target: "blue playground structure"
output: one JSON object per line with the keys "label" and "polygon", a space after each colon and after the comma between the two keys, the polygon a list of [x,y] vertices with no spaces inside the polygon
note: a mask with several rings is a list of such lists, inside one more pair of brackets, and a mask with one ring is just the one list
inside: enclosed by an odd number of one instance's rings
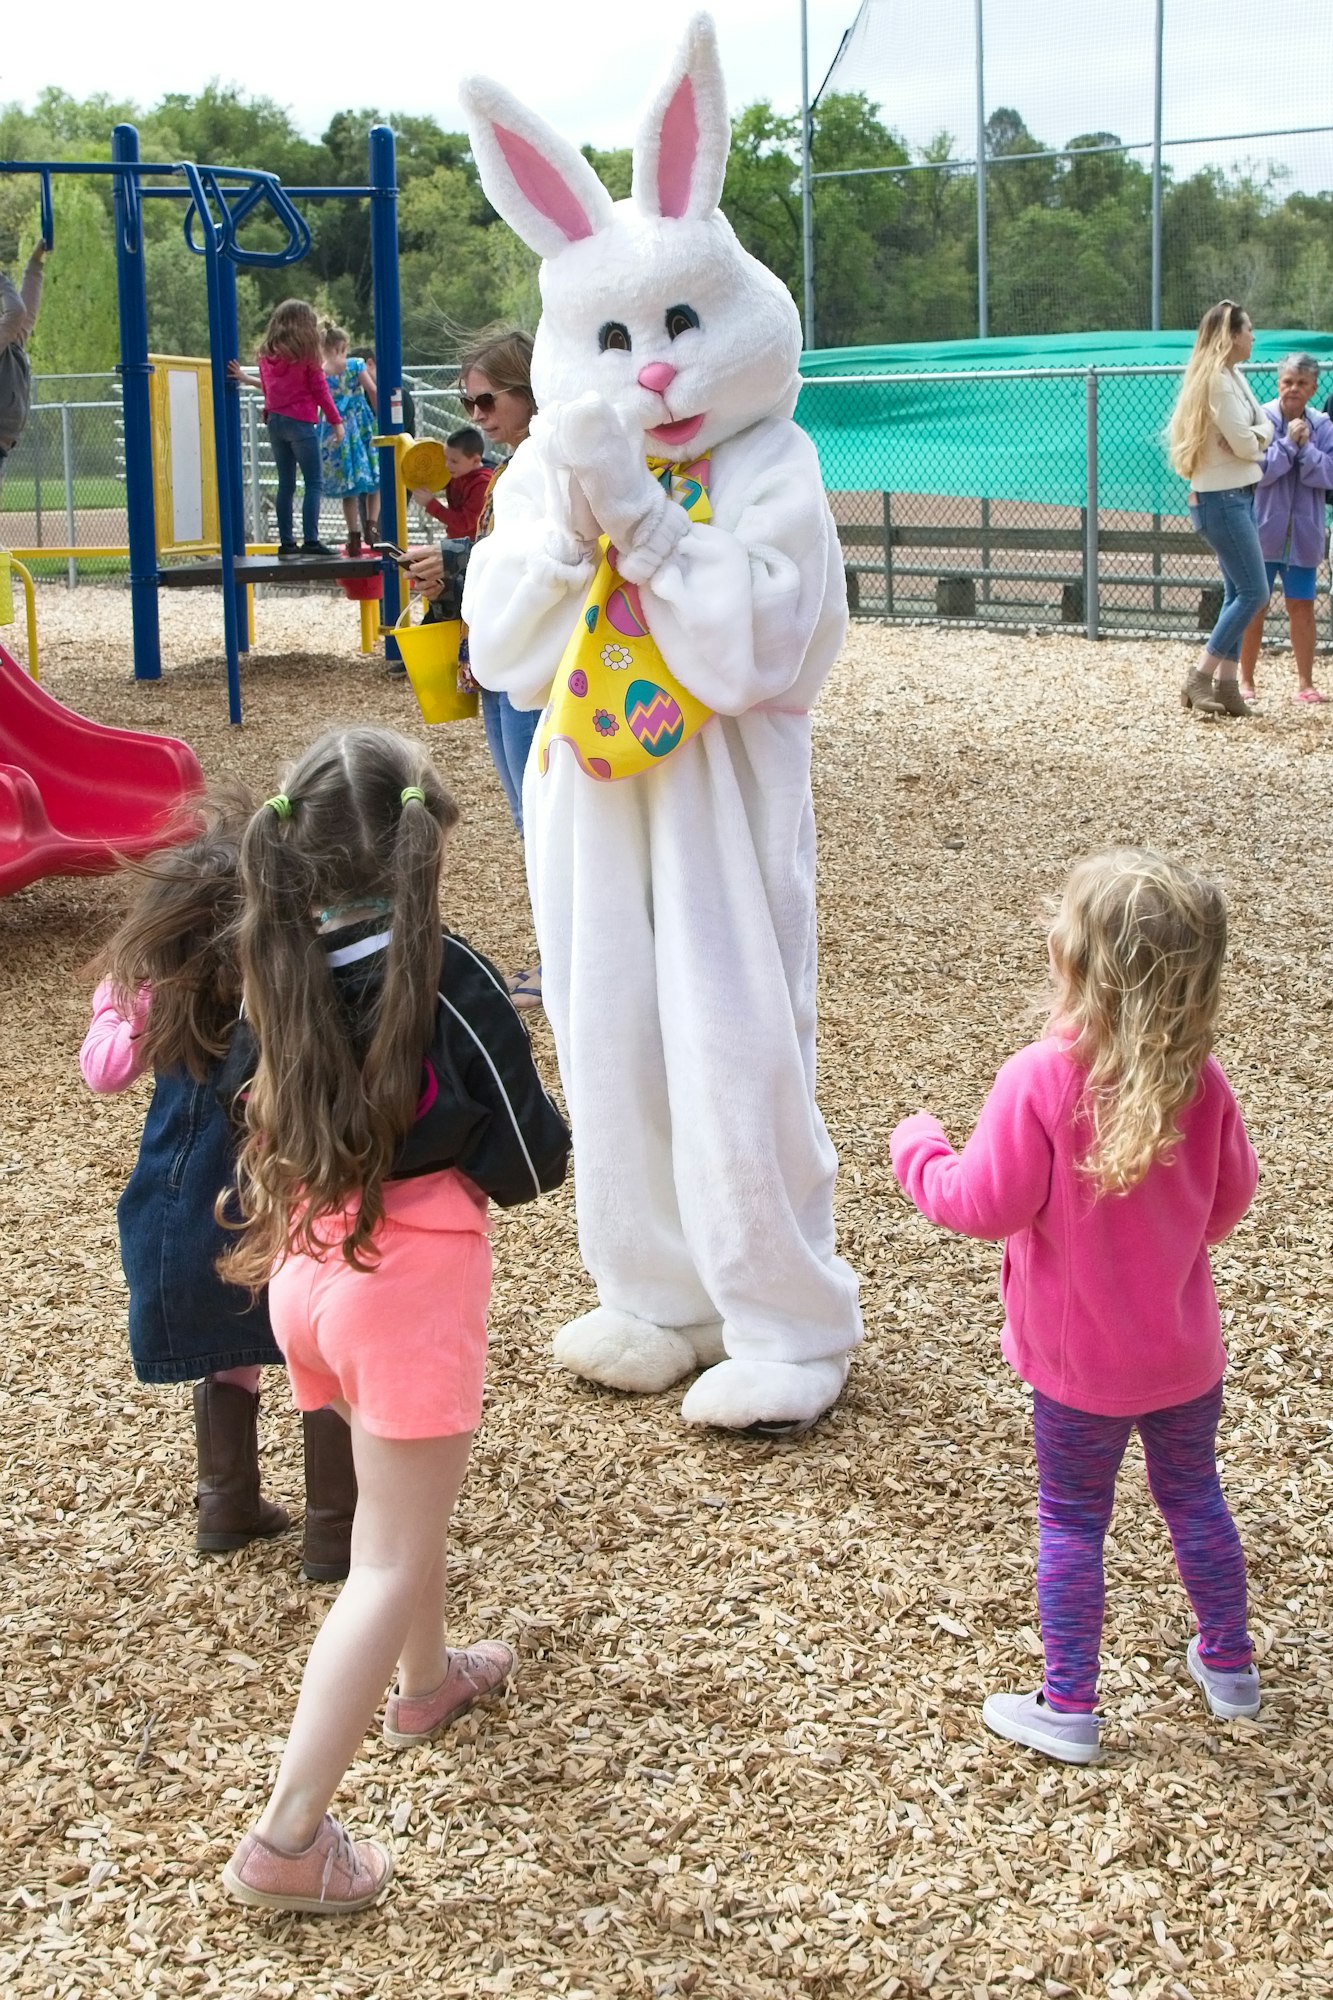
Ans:
{"label": "blue playground structure", "polygon": [[[162,674],[157,589],[211,584],[222,588],[230,722],[242,722],[239,656],[249,649],[246,588],[259,581],[294,583],[383,575],[385,626],[392,627],[402,608],[400,572],[394,563],[370,557],[286,562],[246,554],[239,384],[229,375],[229,364],[239,358],[236,275],[238,267],[297,265],[309,252],[312,235],[296,201],[370,200],[373,317],[380,433],[401,433],[403,405],[395,144],[391,129],[376,125],[369,134],[369,185],[284,188],[278,177],[264,170],[141,161],[138,130],[126,123],[113,128],[110,162],[0,162],[0,174],[39,175],[42,235],[53,242],[53,175],[113,175],[116,253],[135,679],[157,679]],[[158,567],[150,406],[147,298],[141,203],[147,199],[183,200],[185,241],[204,261],[207,292],[214,434],[218,483],[219,559]],[[387,543],[399,540],[398,493],[394,448],[380,447],[381,535]],[[286,231],[286,243],[276,251],[246,248],[239,241],[240,226],[263,204]]]}

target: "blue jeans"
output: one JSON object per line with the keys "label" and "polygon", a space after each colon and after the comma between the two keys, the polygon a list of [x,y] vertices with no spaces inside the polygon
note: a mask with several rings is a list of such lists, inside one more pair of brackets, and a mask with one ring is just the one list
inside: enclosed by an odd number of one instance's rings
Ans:
{"label": "blue jeans", "polygon": [[1266,569],[1254,517],[1254,487],[1244,487],[1199,493],[1189,506],[1193,529],[1212,547],[1221,568],[1224,586],[1223,609],[1207,642],[1207,652],[1217,659],[1239,662],[1242,638],[1249,624],[1268,603],[1270,593]]}
{"label": "blue jeans", "polygon": [[321,459],[318,423],[304,422],[282,414],[270,413],[267,419],[270,443],[277,473],[275,506],[280,544],[293,544],[293,506],[298,465],[304,482],[302,508],[303,539],[310,543],[318,540],[321,493]]}
{"label": "blue jeans", "polygon": [[542,713],[541,709],[525,710],[516,708],[505,693],[482,688],[481,693],[482,712],[487,742],[518,832],[523,833],[522,788],[528,756]]}

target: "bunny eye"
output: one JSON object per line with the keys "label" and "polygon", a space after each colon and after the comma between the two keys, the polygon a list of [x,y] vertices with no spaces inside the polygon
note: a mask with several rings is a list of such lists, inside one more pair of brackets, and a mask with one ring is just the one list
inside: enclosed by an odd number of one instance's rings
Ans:
{"label": "bunny eye", "polygon": [[699,315],[690,305],[681,303],[668,308],[665,315],[665,324],[669,337],[673,340],[688,329],[697,329],[700,324]]}
{"label": "bunny eye", "polygon": [[632,346],[631,336],[626,326],[618,322],[608,322],[601,327],[599,334],[599,346],[602,353],[609,350],[630,351]]}

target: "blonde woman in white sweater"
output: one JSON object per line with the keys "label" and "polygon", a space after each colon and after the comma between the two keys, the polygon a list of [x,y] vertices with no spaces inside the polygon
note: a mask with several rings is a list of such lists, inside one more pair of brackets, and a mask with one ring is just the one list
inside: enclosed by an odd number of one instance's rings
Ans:
{"label": "blonde woman in white sweater", "polygon": [[1254,516],[1254,490],[1261,477],[1265,450],[1273,435],[1272,425],[1238,368],[1252,354],[1253,330],[1248,314],[1233,302],[1224,299],[1204,314],[1167,433],[1171,462],[1178,474],[1190,482],[1189,505],[1192,526],[1216,553],[1224,583],[1223,607],[1198,666],[1191,671],[1181,692],[1184,705],[1210,718],[1251,714],[1238,688],[1241,643],[1248,624],[1268,602],[1269,586]]}

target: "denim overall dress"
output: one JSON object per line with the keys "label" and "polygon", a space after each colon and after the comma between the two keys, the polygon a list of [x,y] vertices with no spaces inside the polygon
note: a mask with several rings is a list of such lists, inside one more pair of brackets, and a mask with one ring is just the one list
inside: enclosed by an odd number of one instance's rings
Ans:
{"label": "denim overall dress", "polygon": [[282,1357],[272,1337],[265,1293],[252,1302],[248,1290],[222,1281],[215,1268],[216,1260],[235,1238],[214,1219],[215,1196],[234,1179],[236,1136],[216,1092],[216,1069],[201,1083],[182,1068],[158,1072],[135,1167],[117,1208],[122,1263],[129,1291],[129,1341],[136,1377],[145,1382],[191,1381],[220,1370],[260,1364],[282,1366]]}

